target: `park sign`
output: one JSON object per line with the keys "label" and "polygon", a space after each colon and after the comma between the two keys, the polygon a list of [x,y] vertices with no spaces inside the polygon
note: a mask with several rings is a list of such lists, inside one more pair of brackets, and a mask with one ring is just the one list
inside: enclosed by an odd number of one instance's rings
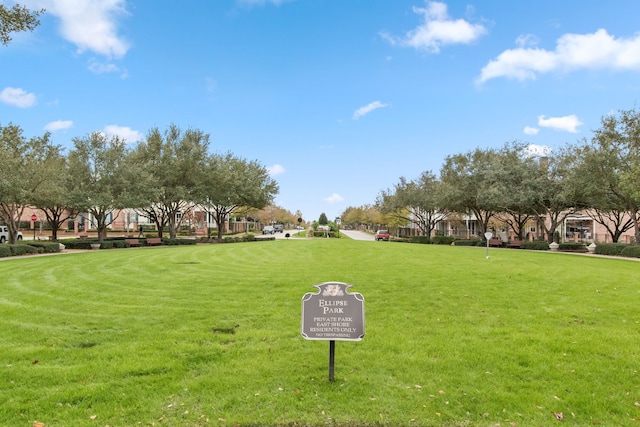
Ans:
{"label": "park sign", "polygon": [[306,293],[302,299],[302,318],[301,335],[308,340],[324,340],[359,341],[363,339],[365,332],[364,307],[364,297],[359,293],[352,293],[347,290],[353,285],[339,282],[326,282],[313,286],[319,289],[317,293]]}

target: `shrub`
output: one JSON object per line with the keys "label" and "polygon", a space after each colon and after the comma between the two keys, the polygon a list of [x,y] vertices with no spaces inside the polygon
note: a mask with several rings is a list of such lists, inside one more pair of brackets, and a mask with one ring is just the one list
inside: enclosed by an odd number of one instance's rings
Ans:
{"label": "shrub", "polygon": [[597,244],[595,252],[596,254],[605,255],[611,255],[616,256],[621,255],[622,251],[628,246],[627,244],[617,243],[605,243],[601,244]]}
{"label": "shrub", "polygon": [[13,245],[9,245],[10,247],[11,252],[12,256],[16,256],[28,254],[35,254],[40,252],[41,248],[39,248],[25,244],[17,244]]}
{"label": "shrub", "polygon": [[12,254],[11,250],[10,245],[0,245],[0,257],[10,257]]}
{"label": "shrub", "polygon": [[585,245],[581,243],[560,243],[558,249],[561,251],[585,252],[587,252],[587,249]]}
{"label": "shrub", "polygon": [[629,245],[622,250],[621,255],[625,257],[627,257],[640,258],[640,246],[633,245]]}
{"label": "shrub", "polygon": [[198,242],[194,239],[187,239],[178,238],[174,239],[163,239],[163,242],[167,245],[194,245]]}
{"label": "shrub", "polygon": [[549,243],[545,241],[531,241],[529,242],[523,242],[522,246],[521,247],[522,249],[533,250],[549,250]]}
{"label": "shrub", "polygon": [[97,240],[77,239],[66,239],[59,242],[63,243],[67,249],[78,249],[91,250],[91,243],[97,243]]}
{"label": "shrub", "polygon": [[[114,247],[114,241],[108,241],[106,240],[102,242],[101,243],[100,249],[113,249]],[[98,243],[96,242],[95,242],[93,243]]]}
{"label": "shrub", "polygon": [[111,241],[113,248],[126,248],[130,247],[129,243],[124,240],[117,239],[119,240],[115,240]]}
{"label": "shrub", "polygon": [[44,242],[27,242],[26,244],[37,248],[41,248],[41,252],[44,253],[55,253],[60,252],[60,246],[58,243]]}
{"label": "shrub", "polygon": [[483,244],[482,240],[476,239],[457,239],[452,242],[456,246],[483,246]]}
{"label": "shrub", "polygon": [[430,244],[431,243],[431,239],[427,236],[412,236],[409,240],[410,243],[426,244]]}
{"label": "shrub", "polygon": [[445,236],[437,235],[433,237],[432,236],[431,241],[432,243],[438,245],[451,245],[451,244],[454,240],[455,239],[451,236]]}

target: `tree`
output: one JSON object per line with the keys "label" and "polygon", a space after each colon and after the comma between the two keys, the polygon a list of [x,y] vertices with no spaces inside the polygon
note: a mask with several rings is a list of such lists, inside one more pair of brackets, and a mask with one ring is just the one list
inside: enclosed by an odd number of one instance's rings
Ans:
{"label": "tree", "polygon": [[85,210],[91,214],[98,233],[98,241],[103,241],[106,236],[107,228],[115,219],[114,211],[139,205],[139,194],[136,190],[136,186],[139,181],[139,168],[130,161],[129,153],[123,140],[115,136],[110,139],[104,134],[100,132],[94,132],[85,137],[73,139],[74,147],[69,154],[69,174],[74,184],[71,194],[73,205]]}
{"label": "tree", "polygon": [[45,162],[57,148],[49,142],[50,134],[46,133],[41,137],[35,137],[28,140],[24,137],[22,129],[18,126],[10,124],[5,127],[0,126],[0,220],[6,224],[10,232],[9,243],[15,243],[21,217],[26,206],[30,205],[31,197],[36,194],[47,180]]}
{"label": "tree", "polygon": [[539,160],[539,172],[533,186],[535,190],[536,198],[532,205],[538,224],[546,235],[549,243],[556,241],[556,233],[565,219],[580,209],[584,207],[584,194],[576,174],[576,162],[580,160],[575,147],[568,145]]}
{"label": "tree", "polygon": [[318,222],[319,225],[326,225],[328,224],[328,220],[326,214],[323,212],[322,212],[319,217]]}
{"label": "tree", "polygon": [[10,8],[0,3],[0,43],[6,46],[12,39],[10,34],[14,32],[27,31],[32,31],[40,24],[38,17],[46,10],[31,10],[18,4],[14,5]]}
{"label": "tree", "polygon": [[617,115],[604,116],[601,120],[602,127],[596,130],[592,142],[587,151],[586,166],[588,172],[594,179],[595,187],[599,186],[601,190],[599,200],[613,210],[624,210],[631,219],[635,234],[635,243],[640,245],[640,227],[638,223],[640,207],[640,112],[636,109],[620,110]]}
{"label": "tree", "polygon": [[535,216],[534,206],[537,200],[537,190],[536,181],[540,172],[539,162],[530,150],[528,144],[519,142],[506,143],[498,152],[493,159],[493,164],[489,171],[487,185],[495,189],[496,203],[497,207],[496,218],[508,226],[514,233],[519,241],[524,239],[526,226]]}
{"label": "tree", "polygon": [[377,202],[377,206],[383,214],[390,215],[399,219],[405,223],[413,222],[424,235],[430,237],[438,222],[443,219],[444,215],[440,198],[439,187],[440,183],[431,171],[424,171],[416,181],[408,181],[402,176],[399,183],[395,184],[394,189],[380,192]]}
{"label": "tree", "polygon": [[76,217],[79,212],[79,208],[73,205],[71,193],[73,188],[73,182],[69,172],[69,166],[67,157],[56,147],[50,151],[49,155],[45,160],[42,167],[42,171],[45,175],[46,179],[42,184],[37,192],[34,193],[30,199],[33,206],[39,209],[44,213],[48,223],[51,227],[53,240],[57,240],[58,236],[58,232],[66,221]]}
{"label": "tree", "polygon": [[267,169],[256,161],[249,161],[227,152],[226,156],[216,154],[209,156],[205,169],[205,180],[201,191],[197,196],[198,203],[208,212],[212,211],[218,228],[217,239],[221,240],[223,235],[225,222],[234,212],[247,208],[261,209],[270,204],[278,191],[278,185],[269,175]]}
{"label": "tree", "polygon": [[490,176],[496,154],[494,150],[482,150],[478,148],[465,154],[460,154],[449,156],[445,159],[445,163],[440,170],[440,180],[442,184],[442,208],[451,211],[472,215],[477,220],[479,228],[477,232],[481,237],[488,230],[489,222],[495,214],[498,209],[500,194],[500,190],[490,185],[491,181]]}
{"label": "tree", "polygon": [[182,217],[187,217],[195,207],[198,194],[203,192],[205,177],[204,173],[207,162],[207,152],[209,145],[209,135],[195,129],[182,130],[177,126],[172,124],[163,134],[156,128],[152,128],[144,141],[139,142],[134,152],[133,156],[140,169],[146,171],[147,175],[137,190],[143,194],[142,200],[147,200],[148,204],[137,206],[137,212],[157,225],[158,237],[162,237],[164,228],[168,227],[170,238],[176,237],[182,222]]}
{"label": "tree", "polygon": [[294,214],[282,207],[275,205],[270,205],[258,210],[252,209],[246,214],[251,216],[261,223],[266,224],[276,223],[292,225],[293,224],[297,224],[297,219],[302,216],[299,211],[295,214]]}

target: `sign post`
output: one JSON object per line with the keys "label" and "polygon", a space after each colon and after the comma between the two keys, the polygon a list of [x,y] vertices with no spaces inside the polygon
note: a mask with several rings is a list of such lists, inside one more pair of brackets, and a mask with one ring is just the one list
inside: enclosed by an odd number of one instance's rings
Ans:
{"label": "sign post", "polygon": [[352,293],[347,290],[353,285],[339,282],[327,282],[313,286],[319,289],[317,293],[306,293],[302,299],[302,314],[301,335],[308,340],[329,340],[329,381],[334,381],[335,350],[335,341],[360,341],[364,338],[365,330],[364,307],[364,297],[359,293]]}
{"label": "sign post", "polygon": [[486,244],[486,259],[489,259],[489,242],[493,235],[492,236],[492,232],[485,232],[484,235],[487,243]]}
{"label": "sign post", "polygon": [[34,235],[33,239],[35,242],[36,238],[36,226],[37,216],[34,214],[31,215],[31,220],[33,223],[33,231]]}

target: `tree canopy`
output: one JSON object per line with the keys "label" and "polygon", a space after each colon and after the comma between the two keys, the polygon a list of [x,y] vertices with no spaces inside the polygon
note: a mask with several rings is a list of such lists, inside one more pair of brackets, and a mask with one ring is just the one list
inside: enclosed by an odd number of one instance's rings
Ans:
{"label": "tree canopy", "polygon": [[45,11],[44,9],[36,10],[31,10],[26,7],[19,4],[15,4],[11,7],[8,7],[3,4],[0,4],[0,43],[6,46],[12,39],[11,34],[15,32],[28,31],[32,31],[40,24],[38,17]]}

